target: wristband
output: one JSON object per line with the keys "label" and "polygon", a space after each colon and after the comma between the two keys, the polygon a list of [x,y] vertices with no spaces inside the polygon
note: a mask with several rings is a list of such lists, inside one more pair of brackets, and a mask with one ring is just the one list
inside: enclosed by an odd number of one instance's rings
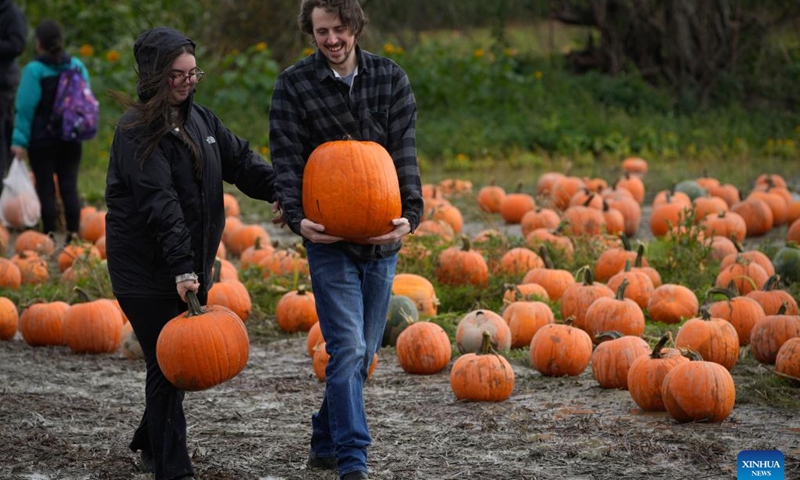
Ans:
{"label": "wristband", "polygon": [[187,273],[185,274],[179,275],[175,277],[175,280],[176,284],[179,283],[191,280],[197,282],[198,278],[197,274],[193,273]]}

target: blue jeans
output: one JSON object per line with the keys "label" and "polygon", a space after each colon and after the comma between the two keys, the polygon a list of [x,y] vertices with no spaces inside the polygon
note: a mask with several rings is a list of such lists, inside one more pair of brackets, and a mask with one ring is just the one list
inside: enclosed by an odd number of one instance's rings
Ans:
{"label": "blue jeans", "polygon": [[312,417],[311,455],[320,458],[337,457],[339,476],[358,470],[367,471],[367,447],[371,442],[367,424],[362,392],[370,364],[381,343],[396,265],[397,256],[370,261],[361,260],[349,255],[334,245],[306,242],[313,291],[321,330],[330,359],[326,369],[325,391],[321,407]]}

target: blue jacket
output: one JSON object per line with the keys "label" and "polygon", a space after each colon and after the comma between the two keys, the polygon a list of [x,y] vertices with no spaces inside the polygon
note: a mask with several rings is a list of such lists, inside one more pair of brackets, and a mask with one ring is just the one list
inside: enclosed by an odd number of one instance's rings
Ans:
{"label": "blue jacket", "polygon": [[90,82],[88,71],[80,59],[64,54],[57,63],[52,57],[41,55],[26,65],[22,72],[21,82],[17,91],[16,104],[16,113],[12,141],[13,145],[29,148],[31,145],[42,146],[54,144],[62,141],[47,128],[51,120],[54,100],[58,83],[59,75],[63,70],[76,66],[81,70],[88,86]]}

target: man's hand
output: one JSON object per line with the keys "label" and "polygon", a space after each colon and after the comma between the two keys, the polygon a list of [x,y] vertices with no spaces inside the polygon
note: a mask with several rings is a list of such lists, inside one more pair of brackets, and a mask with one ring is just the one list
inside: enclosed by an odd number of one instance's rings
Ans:
{"label": "man's hand", "polygon": [[343,238],[326,234],[324,233],[325,227],[306,218],[304,218],[300,224],[300,232],[302,236],[314,243],[334,243],[343,240]]}
{"label": "man's hand", "polygon": [[391,223],[395,226],[394,230],[386,234],[379,236],[370,238],[366,240],[367,243],[376,245],[391,244],[396,242],[409,233],[411,230],[410,222],[406,218],[402,217],[401,218],[393,219]]}

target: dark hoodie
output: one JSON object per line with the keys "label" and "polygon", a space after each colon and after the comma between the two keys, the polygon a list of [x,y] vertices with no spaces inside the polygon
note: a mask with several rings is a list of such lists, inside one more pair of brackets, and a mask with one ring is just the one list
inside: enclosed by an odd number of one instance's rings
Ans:
{"label": "dark hoodie", "polygon": [[[187,113],[183,131],[198,148],[202,159],[202,178],[197,180],[192,152],[179,132],[168,134],[162,138],[151,156],[140,166],[140,159],[146,148],[143,144],[148,136],[145,127],[126,128],[138,114],[130,110],[120,119],[111,148],[106,189],[106,242],[108,265],[114,293],[117,297],[143,298],[176,296],[175,276],[193,271],[201,276],[201,293],[211,287],[211,272],[224,228],[223,181],[234,184],[249,197],[270,201],[274,199],[274,174],[271,166],[249,148],[249,144],[229,131],[214,113],[202,106],[194,103],[191,95],[181,108]],[[178,31],[167,28],[156,28],[141,35],[133,47],[138,66],[140,102],[153,97],[156,87],[151,91],[145,90],[148,79],[167,68],[166,58],[176,49],[193,42]]]}
{"label": "dark hoodie", "polygon": [[27,40],[27,24],[24,14],[11,0],[0,0],[0,90],[12,90],[20,83],[20,72],[17,59],[24,51]]}

